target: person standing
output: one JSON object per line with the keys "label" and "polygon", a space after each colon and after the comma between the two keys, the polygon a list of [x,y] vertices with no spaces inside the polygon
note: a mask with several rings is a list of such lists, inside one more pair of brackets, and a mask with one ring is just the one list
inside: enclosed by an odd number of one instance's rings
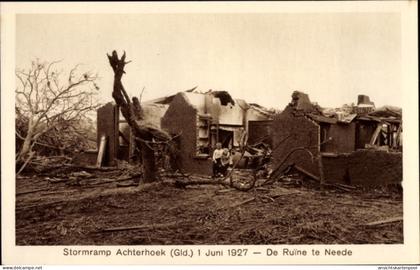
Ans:
{"label": "person standing", "polygon": [[221,172],[222,176],[226,176],[228,168],[232,163],[231,157],[228,149],[226,147],[224,150],[223,148],[223,153],[221,159],[220,174]]}
{"label": "person standing", "polygon": [[220,172],[222,164],[221,163],[221,159],[223,155],[223,151],[221,143],[216,143],[216,149],[214,150],[212,159],[213,163],[213,177],[217,177]]}

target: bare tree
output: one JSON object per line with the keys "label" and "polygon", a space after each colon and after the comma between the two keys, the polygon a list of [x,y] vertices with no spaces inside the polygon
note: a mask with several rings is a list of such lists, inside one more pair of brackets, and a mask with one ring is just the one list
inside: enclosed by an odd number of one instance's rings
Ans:
{"label": "bare tree", "polygon": [[26,127],[25,134],[16,134],[17,137],[21,137],[23,141],[22,146],[16,156],[16,161],[20,168],[17,173],[21,172],[35,154],[33,148],[40,138],[48,132],[53,130],[57,131],[65,123],[69,124],[76,123],[86,117],[87,113],[95,109],[97,105],[94,97],[99,89],[95,82],[98,76],[90,72],[80,73],[77,65],[67,73],[57,70],[55,67],[59,61],[48,63],[44,63],[37,60],[32,62],[29,69],[20,69],[16,70],[17,83],[16,94],[16,116],[25,119],[24,123]]}

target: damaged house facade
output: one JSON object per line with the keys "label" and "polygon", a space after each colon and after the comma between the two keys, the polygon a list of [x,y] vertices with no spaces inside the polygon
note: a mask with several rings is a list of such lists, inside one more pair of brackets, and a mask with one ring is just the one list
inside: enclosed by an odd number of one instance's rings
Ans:
{"label": "damaged house facade", "polygon": [[[325,109],[311,102],[307,94],[297,91],[293,93],[292,100],[281,113],[276,114],[256,104],[251,104],[241,99],[234,99],[225,91],[209,91],[203,94],[192,89],[184,92],[142,103],[142,124],[164,130],[175,137],[176,156],[170,157],[177,162],[170,162],[171,169],[189,173],[212,175],[212,154],[216,144],[220,142],[224,148],[233,149],[238,148],[245,140],[249,146],[263,142],[272,149],[272,168],[282,171],[292,168],[307,176],[319,180],[320,175],[318,158],[321,157],[322,171],[326,182],[339,183],[350,185],[386,185],[402,182],[402,109],[386,106],[378,109],[367,96],[359,95],[357,105],[346,105],[337,109]],[[109,103],[98,109],[97,123],[98,145],[99,150],[101,138],[107,137],[105,153],[102,165],[109,166],[115,165],[117,160],[133,161],[137,155],[133,135],[130,128],[121,117],[118,109],[113,103]],[[310,151],[297,151],[290,154],[295,148],[304,148]],[[286,156],[286,161],[278,167]]]}
{"label": "damaged house facade", "polygon": [[[186,172],[211,175],[212,171],[212,163],[211,156],[217,142],[220,142],[224,148],[234,148],[239,147],[245,136],[251,141],[256,141],[262,136],[271,138],[271,115],[266,109],[254,104],[249,104],[243,100],[239,99],[233,99],[226,91],[210,91],[206,93],[182,92],[176,94],[162,119],[162,128],[166,130],[173,135],[179,135],[177,143],[179,154],[177,158],[179,170],[180,169]],[[262,132],[256,132],[256,130],[262,130]]]}
{"label": "damaged house facade", "polygon": [[[196,92],[193,89],[170,96],[156,99],[141,104],[142,110],[143,123],[166,131],[175,137],[176,153],[176,163],[170,162],[173,170],[179,169],[184,172],[210,175],[212,171],[212,164],[211,157],[217,141],[221,143],[222,147],[231,149],[239,147],[241,140],[247,140],[252,143],[262,141],[270,145],[272,138],[271,132],[272,112],[256,104],[250,104],[241,99],[234,99],[225,91],[209,91],[205,93]],[[107,140],[105,155],[102,164],[106,166],[115,165],[115,161],[119,159],[131,161],[135,155],[134,137],[130,128],[121,117],[117,106],[112,103],[108,103],[97,110],[97,124],[98,150],[100,146],[100,139],[105,136]]]}
{"label": "damaged house facade", "polygon": [[[118,107],[114,103],[110,102],[97,109],[97,149],[100,149],[101,138],[106,138],[104,154],[101,164],[96,165],[112,166],[116,165],[116,161],[119,160],[133,161],[136,157],[136,149],[134,141],[134,136],[130,127],[122,116]],[[161,118],[165,113],[169,106],[164,100],[158,100],[155,102],[147,102],[143,103],[141,112],[143,119],[140,121],[142,125],[150,126],[157,129],[161,129]]]}
{"label": "damaged house facade", "polygon": [[294,149],[298,147],[303,147],[310,151],[312,155],[304,151],[297,151],[290,155],[286,162],[282,164],[280,170],[292,167],[312,178],[319,178],[320,174],[317,158],[322,157],[322,167],[325,181],[345,184],[366,185],[383,185],[397,183],[402,180],[402,138],[401,110],[391,107],[376,109],[367,96],[360,95],[357,106],[347,106],[337,110],[325,110],[310,102],[308,95],[295,91],[292,96],[292,100],[282,113],[276,116],[273,121],[273,158],[274,166],[280,162]]}

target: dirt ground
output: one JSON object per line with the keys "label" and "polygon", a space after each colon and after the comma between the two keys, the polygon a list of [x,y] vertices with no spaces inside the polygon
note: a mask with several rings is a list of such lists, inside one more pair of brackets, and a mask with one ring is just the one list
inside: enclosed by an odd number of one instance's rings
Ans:
{"label": "dirt ground", "polygon": [[399,221],[376,225],[367,225],[368,223],[403,216],[402,192],[358,188],[347,191],[331,188],[322,193],[313,184],[285,181],[281,181],[245,192],[227,188],[221,185],[197,185],[180,188],[173,184],[173,178],[162,177],[161,182],[137,186],[117,187],[118,183],[128,183],[127,176],[122,170],[92,172],[64,171],[34,176],[26,175],[18,178],[16,182],[16,245],[171,245],[194,244],[386,244],[403,243],[403,222]]}

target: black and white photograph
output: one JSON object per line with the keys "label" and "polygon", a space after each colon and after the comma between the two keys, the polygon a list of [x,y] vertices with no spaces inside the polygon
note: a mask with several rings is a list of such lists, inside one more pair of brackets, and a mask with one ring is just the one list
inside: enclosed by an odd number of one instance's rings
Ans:
{"label": "black and white photograph", "polygon": [[[327,12],[313,11],[289,12],[278,9],[272,12],[235,12],[230,9],[223,12],[177,10],[173,12],[68,12],[21,12],[14,15],[14,67],[11,71],[14,88],[6,89],[14,99],[5,101],[2,92],[2,103],[14,104],[14,113],[9,111],[10,128],[1,131],[13,137],[14,148],[2,142],[1,149],[8,147],[7,155],[16,159],[5,166],[13,171],[14,179],[1,179],[13,184],[14,242],[16,247],[66,246],[64,256],[83,255],[84,246],[211,246],[200,251],[200,256],[248,256],[246,249],[218,250],[224,246],[280,246],[283,257],[305,255],[300,247],[335,247],[332,255],[352,256],[351,246],[402,247],[411,239],[406,223],[409,215],[405,192],[418,191],[418,178],[406,177],[406,161],[413,166],[414,176],[418,175],[418,161],[406,158],[408,148],[417,147],[406,139],[410,130],[418,130],[418,123],[407,122],[409,110],[405,105],[411,90],[404,81],[405,75],[403,29],[405,19],[399,11]],[[418,210],[418,197],[409,203]],[[268,256],[269,249],[260,252]]]}

